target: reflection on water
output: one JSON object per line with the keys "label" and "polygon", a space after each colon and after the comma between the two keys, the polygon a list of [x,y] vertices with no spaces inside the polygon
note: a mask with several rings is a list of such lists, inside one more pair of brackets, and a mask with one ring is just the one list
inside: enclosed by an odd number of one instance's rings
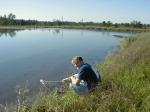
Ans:
{"label": "reflection on water", "polygon": [[[25,30],[29,30],[30,31],[34,29],[31,28],[29,29],[0,29],[0,36],[1,38],[4,34],[5,37],[11,37],[11,38],[15,37],[17,32]],[[41,28],[41,31],[45,31],[46,30],[50,32],[52,32],[53,35],[61,35],[63,38],[63,29],[56,28],[52,29],[43,28],[42,30]],[[84,30],[80,30],[81,37],[82,36],[84,36]],[[104,32],[103,31],[103,33],[104,33]],[[106,33],[106,32],[105,31],[105,33]],[[108,32],[107,31],[107,33],[108,33]]]}
{"label": "reflection on water", "polygon": [[16,32],[23,30],[21,29],[0,29],[0,36],[1,38],[4,34],[6,36],[4,37],[9,37],[13,38],[16,34]]}
{"label": "reflection on water", "polygon": [[[5,37],[11,37],[11,38],[15,37],[17,32],[20,31],[26,30],[24,29],[0,29],[0,36],[1,38],[4,34]],[[53,35],[61,35],[63,38],[63,29],[56,28],[54,29],[50,29],[44,28],[40,30],[45,31],[45,29],[50,32],[52,32]],[[81,36],[85,35],[84,34],[84,30],[80,30]],[[29,29],[25,29],[30,31],[34,29],[31,28]]]}
{"label": "reflection on water", "polygon": [[56,34],[60,34],[60,29],[57,29],[53,30],[53,33]]}
{"label": "reflection on water", "polygon": [[[83,56],[86,62],[93,64],[102,62],[108,52],[112,52],[116,50],[118,43],[120,39],[112,36],[113,35],[131,35],[130,33],[120,32],[96,31],[85,30],[63,29],[52,29],[46,28],[42,29],[36,29],[16,30],[10,29],[12,30],[0,30],[0,80],[1,78],[0,85],[0,103],[6,103],[4,102],[14,101],[16,96],[15,89],[16,85],[25,84],[26,80],[34,92],[39,90],[39,79],[54,80],[60,80],[70,73],[74,73],[78,72],[72,66],[70,61],[73,56],[78,55]],[[9,37],[14,37],[12,38]]]}

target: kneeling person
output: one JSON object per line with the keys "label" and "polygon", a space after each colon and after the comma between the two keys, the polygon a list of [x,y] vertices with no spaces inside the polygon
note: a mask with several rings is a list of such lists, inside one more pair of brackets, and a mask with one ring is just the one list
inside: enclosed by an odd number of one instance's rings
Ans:
{"label": "kneeling person", "polygon": [[[88,92],[94,89],[98,84],[101,80],[101,78],[98,72],[90,65],[86,63],[85,64],[82,58],[83,57],[76,56],[72,59],[72,63],[74,66],[75,67],[79,70],[78,75],[72,76],[69,78],[73,81],[72,82],[70,85],[71,88],[74,89],[75,92],[79,94],[83,94]],[[67,79],[69,79],[68,77]]]}

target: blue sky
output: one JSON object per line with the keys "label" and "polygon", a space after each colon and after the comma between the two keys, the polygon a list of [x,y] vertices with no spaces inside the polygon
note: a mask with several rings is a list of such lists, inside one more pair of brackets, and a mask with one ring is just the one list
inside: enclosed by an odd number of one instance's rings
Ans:
{"label": "blue sky", "polygon": [[143,22],[141,23],[146,23],[150,24],[150,0],[0,0],[0,15],[2,15],[12,13],[16,15],[16,18],[21,19],[28,19],[45,20],[49,20],[51,21],[55,19],[60,19],[63,17],[64,20],[71,21],[76,21],[78,22],[82,20],[83,17],[83,21],[88,21],[101,22],[105,20],[106,21],[119,22],[130,22],[133,20],[137,20]]}

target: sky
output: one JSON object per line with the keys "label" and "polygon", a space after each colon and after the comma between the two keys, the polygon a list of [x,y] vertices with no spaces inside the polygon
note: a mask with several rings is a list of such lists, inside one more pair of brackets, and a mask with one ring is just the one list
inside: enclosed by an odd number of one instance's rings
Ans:
{"label": "sky", "polygon": [[2,17],[5,13],[7,16],[10,12],[11,13],[15,14],[17,19],[27,19],[25,20],[31,19],[43,21],[52,21],[56,19],[62,20],[63,17],[63,21],[74,21],[79,22],[83,20],[85,22],[90,21],[97,22],[108,21],[112,21],[113,23],[130,22],[134,20],[140,21],[143,23],[150,24],[150,0],[0,0],[0,14]]}

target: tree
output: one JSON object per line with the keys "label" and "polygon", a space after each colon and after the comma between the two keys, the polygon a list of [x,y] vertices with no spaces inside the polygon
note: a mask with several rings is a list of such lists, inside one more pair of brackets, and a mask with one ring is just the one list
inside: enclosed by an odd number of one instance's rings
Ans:
{"label": "tree", "polygon": [[143,26],[143,24],[139,21],[133,20],[135,21],[133,21],[130,23],[131,27],[142,28]]}
{"label": "tree", "polygon": [[9,20],[13,20],[17,17],[13,14],[11,12],[8,16],[8,17]]}
{"label": "tree", "polygon": [[3,19],[1,15],[0,18],[0,25],[3,25]]}
{"label": "tree", "polygon": [[113,25],[117,28],[119,25],[116,23]]}
{"label": "tree", "polygon": [[15,24],[15,20],[16,16],[14,14],[10,13],[7,18],[8,20],[8,25],[14,25]]}
{"label": "tree", "polygon": [[111,21],[108,21],[107,24],[108,28],[109,27],[113,24]]}
{"label": "tree", "polygon": [[102,23],[103,26],[106,26],[106,22],[104,20]]}

